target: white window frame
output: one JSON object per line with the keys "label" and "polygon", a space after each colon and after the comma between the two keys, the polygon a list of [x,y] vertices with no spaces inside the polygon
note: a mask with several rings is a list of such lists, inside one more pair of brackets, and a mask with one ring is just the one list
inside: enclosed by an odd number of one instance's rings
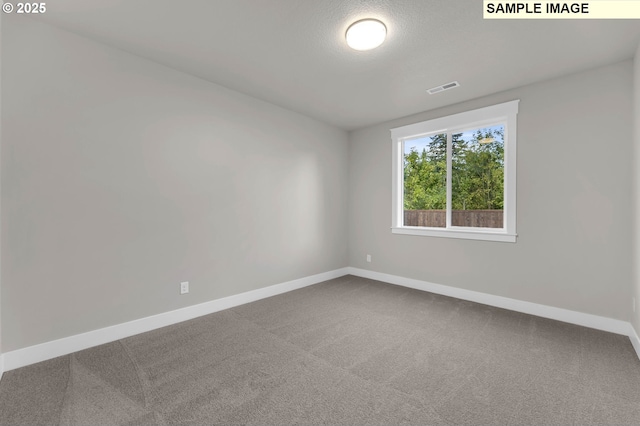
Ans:
{"label": "white window frame", "polygon": [[[516,152],[517,118],[519,99],[504,103],[391,129],[391,136],[393,144],[392,161],[392,233],[399,234],[507,242],[516,242]],[[499,124],[505,124],[504,141],[504,179],[503,228],[486,228],[451,226],[451,180],[452,159],[451,134],[459,131]],[[447,132],[447,227],[419,227],[403,225],[404,218],[403,145],[405,140]]]}

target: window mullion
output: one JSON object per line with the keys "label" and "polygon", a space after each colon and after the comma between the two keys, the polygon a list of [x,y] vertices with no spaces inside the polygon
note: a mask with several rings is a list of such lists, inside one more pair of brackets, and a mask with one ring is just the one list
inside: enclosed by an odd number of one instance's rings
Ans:
{"label": "window mullion", "polygon": [[450,228],[452,223],[452,214],[451,210],[452,200],[452,136],[451,132],[447,132],[446,157],[446,168],[447,166],[446,174],[446,228]]}

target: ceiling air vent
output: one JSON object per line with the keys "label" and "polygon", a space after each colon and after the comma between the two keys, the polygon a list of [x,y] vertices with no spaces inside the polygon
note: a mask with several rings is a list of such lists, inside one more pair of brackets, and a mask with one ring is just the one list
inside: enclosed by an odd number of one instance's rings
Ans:
{"label": "ceiling air vent", "polygon": [[461,85],[456,81],[449,83],[426,90],[429,94],[433,94],[441,92],[445,90],[451,89],[454,88],[458,87]]}

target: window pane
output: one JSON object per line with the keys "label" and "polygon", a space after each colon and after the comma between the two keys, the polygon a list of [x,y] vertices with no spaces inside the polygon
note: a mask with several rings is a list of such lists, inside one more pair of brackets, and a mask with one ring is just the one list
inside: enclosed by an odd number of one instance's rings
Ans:
{"label": "window pane", "polygon": [[445,133],[435,135],[405,140],[403,144],[404,163],[404,226],[446,227],[446,166],[447,137]]}
{"label": "window pane", "polygon": [[503,228],[504,176],[504,124],[490,127],[470,129],[463,132],[452,134],[452,226],[496,228]]}

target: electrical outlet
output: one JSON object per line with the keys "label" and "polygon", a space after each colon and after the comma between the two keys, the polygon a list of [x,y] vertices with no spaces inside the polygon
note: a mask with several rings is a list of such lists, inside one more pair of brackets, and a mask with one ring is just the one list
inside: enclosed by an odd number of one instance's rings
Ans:
{"label": "electrical outlet", "polygon": [[366,261],[370,263],[372,262],[372,258],[370,254],[367,254],[366,257]]}
{"label": "electrical outlet", "polygon": [[185,294],[189,293],[189,282],[181,282],[180,285],[180,294]]}

